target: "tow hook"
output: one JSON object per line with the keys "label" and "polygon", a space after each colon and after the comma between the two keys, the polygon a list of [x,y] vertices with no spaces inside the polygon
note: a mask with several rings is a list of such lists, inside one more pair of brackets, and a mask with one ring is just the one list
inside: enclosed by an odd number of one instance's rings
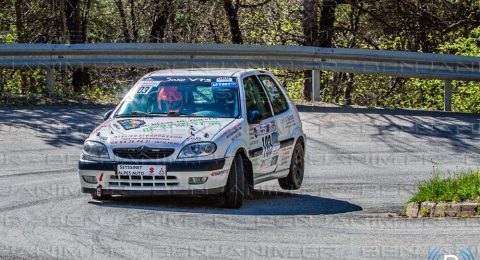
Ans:
{"label": "tow hook", "polygon": [[96,196],[98,197],[102,197],[102,185],[98,185],[96,189]]}

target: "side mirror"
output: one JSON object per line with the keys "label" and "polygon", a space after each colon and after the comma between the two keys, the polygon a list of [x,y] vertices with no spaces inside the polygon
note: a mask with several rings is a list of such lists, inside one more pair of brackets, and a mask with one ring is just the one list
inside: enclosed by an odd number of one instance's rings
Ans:
{"label": "side mirror", "polygon": [[250,110],[247,116],[247,120],[249,124],[259,124],[262,119],[262,117],[259,111],[257,110]]}
{"label": "side mirror", "polygon": [[113,112],[113,110],[110,110],[108,111],[104,114],[103,119],[104,121],[108,120],[111,115]]}

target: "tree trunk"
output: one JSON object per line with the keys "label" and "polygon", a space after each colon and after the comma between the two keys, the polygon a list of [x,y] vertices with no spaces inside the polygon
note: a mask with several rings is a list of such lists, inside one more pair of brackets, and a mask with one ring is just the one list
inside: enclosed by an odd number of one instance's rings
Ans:
{"label": "tree trunk", "polygon": [[139,35],[137,25],[137,21],[135,9],[135,0],[130,0],[130,12],[132,27],[133,40],[134,42],[138,42]]}
{"label": "tree trunk", "polygon": [[65,0],[65,6],[67,26],[69,31],[69,40],[71,44],[82,43],[82,25],[81,6],[81,1],[79,0]]}
{"label": "tree trunk", "polygon": [[92,1],[93,0],[86,0],[85,8],[84,9],[83,13],[81,31],[82,29],[82,41],[83,43],[87,42],[87,32],[89,17]]}
{"label": "tree trunk", "polygon": [[29,93],[34,94],[36,93],[36,85],[37,83],[32,73],[29,73],[28,77],[29,85]]}
{"label": "tree trunk", "polygon": [[331,96],[332,96],[334,104],[335,103],[339,103],[340,93],[339,93],[341,88],[344,84],[346,76],[346,73],[341,72],[339,73],[334,73],[332,84]]}
{"label": "tree trunk", "polygon": [[0,97],[3,97],[5,93],[4,92],[5,83],[4,80],[4,70],[2,69],[0,69]]}
{"label": "tree trunk", "polygon": [[66,15],[65,0],[59,0],[60,12],[60,14],[59,21],[61,25],[60,30],[61,43],[67,43],[68,41],[68,28],[67,24]]}
{"label": "tree trunk", "polygon": [[[303,18],[302,22],[304,39],[303,46],[318,46],[318,0],[303,0]],[[308,70],[304,72],[304,89],[303,93],[304,97],[307,101],[312,101],[312,71]]]}
{"label": "tree trunk", "polygon": [[24,0],[16,0],[15,3],[15,8],[16,22],[17,42],[20,43],[24,43],[26,39],[25,38],[24,16],[25,11],[24,8]]}
{"label": "tree trunk", "polygon": [[317,46],[319,42],[318,39],[318,4],[319,6],[318,0],[303,0],[303,17],[302,24],[303,28],[304,40],[303,45],[308,46]]}
{"label": "tree trunk", "polygon": [[[336,18],[335,13],[337,5],[338,5],[336,0],[322,0],[321,13],[318,29],[318,47],[330,48],[333,46],[334,26],[335,20]],[[338,91],[339,85],[332,84],[332,93],[335,93],[334,100],[338,100]],[[320,75],[322,75],[322,71]]]}
{"label": "tree trunk", "polygon": [[[67,26],[69,30],[69,39],[71,44],[84,43],[85,39],[86,31],[86,27],[82,26],[81,4],[81,0],[65,0],[65,8],[66,14]],[[87,68],[79,68],[74,70],[72,77],[73,92],[78,94],[81,90],[81,86],[89,85],[89,76]]]}
{"label": "tree trunk", "polygon": [[320,21],[319,32],[319,47],[331,48],[333,40],[334,32],[334,25],[336,17],[335,12],[338,3],[334,0],[323,0],[322,4]]}
{"label": "tree trunk", "polygon": [[243,44],[243,40],[240,27],[239,24],[238,16],[238,12],[239,6],[233,4],[232,0],[223,0],[223,6],[224,8],[229,22],[231,34],[231,40],[233,44]]}
{"label": "tree trunk", "polygon": [[[58,0],[59,2],[60,14],[59,20],[61,26],[60,29],[60,33],[61,43],[65,43],[64,44],[69,42],[68,35],[68,28],[67,24],[66,15],[65,1],[63,0]],[[65,96],[68,92],[68,86],[66,72],[67,74],[67,70],[68,69],[63,66],[61,66],[59,72],[60,70],[61,88],[61,94]]]}
{"label": "tree trunk", "polygon": [[[17,38],[17,43],[25,43],[26,41],[24,22],[24,12],[25,14],[24,6],[25,8],[24,0],[16,0],[14,5],[15,9],[16,20]],[[25,69],[21,69],[19,70],[21,81],[21,92],[22,94],[26,94],[28,87],[27,77]]]}
{"label": "tree trunk", "polygon": [[345,103],[346,105],[350,105],[352,104],[352,100],[351,95],[353,91],[354,83],[354,78],[355,74],[351,73],[347,73],[348,80],[347,83],[345,91]]}
{"label": "tree trunk", "polygon": [[122,0],[115,0],[115,3],[118,9],[121,21],[122,30],[124,37],[124,41],[128,43],[129,41],[130,43],[130,36],[127,23],[127,19],[123,5]]}
{"label": "tree trunk", "polygon": [[168,0],[166,1],[154,0],[154,21],[151,28],[150,39],[151,42],[165,42],[166,30],[169,18],[172,14],[173,10],[173,3]]}

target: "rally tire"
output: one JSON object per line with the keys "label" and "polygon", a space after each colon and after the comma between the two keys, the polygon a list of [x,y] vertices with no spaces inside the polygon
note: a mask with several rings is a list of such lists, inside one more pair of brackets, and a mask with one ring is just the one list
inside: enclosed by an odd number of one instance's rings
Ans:
{"label": "rally tire", "polygon": [[234,158],[230,169],[229,174],[223,195],[222,206],[226,208],[237,209],[242,206],[245,194],[244,192],[245,188],[245,182],[244,169],[242,157],[239,153]]}
{"label": "rally tire", "polygon": [[303,145],[299,142],[297,142],[294,148],[291,159],[290,170],[288,176],[278,179],[279,184],[283,190],[296,190],[300,188],[302,184],[304,175],[304,149]]}

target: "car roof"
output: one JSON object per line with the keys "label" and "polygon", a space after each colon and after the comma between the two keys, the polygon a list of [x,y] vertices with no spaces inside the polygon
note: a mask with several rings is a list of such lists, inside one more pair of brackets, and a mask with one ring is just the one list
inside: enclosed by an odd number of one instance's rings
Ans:
{"label": "car roof", "polygon": [[192,69],[168,69],[155,71],[147,75],[150,76],[237,76],[249,72],[258,70],[254,69],[249,69],[227,68],[196,68]]}

